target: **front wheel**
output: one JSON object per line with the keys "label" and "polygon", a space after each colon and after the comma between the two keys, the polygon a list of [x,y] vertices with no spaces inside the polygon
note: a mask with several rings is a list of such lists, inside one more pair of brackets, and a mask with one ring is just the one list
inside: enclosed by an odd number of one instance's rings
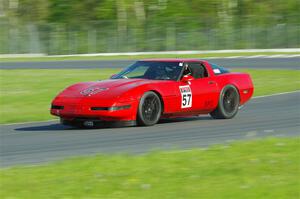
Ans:
{"label": "front wheel", "polygon": [[162,110],[162,105],[160,99],[156,93],[151,91],[144,93],[139,103],[138,111],[137,116],[137,120],[139,125],[146,126],[150,126],[156,124],[160,118]]}
{"label": "front wheel", "polygon": [[212,112],[210,114],[213,118],[218,119],[228,119],[232,118],[237,114],[239,105],[240,97],[237,88],[232,85],[226,85],[222,90],[220,94],[218,105],[216,109]]}

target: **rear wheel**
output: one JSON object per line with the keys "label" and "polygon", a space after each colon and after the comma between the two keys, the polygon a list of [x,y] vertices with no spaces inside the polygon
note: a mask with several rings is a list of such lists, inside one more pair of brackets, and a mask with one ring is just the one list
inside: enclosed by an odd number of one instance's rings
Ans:
{"label": "rear wheel", "polygon": [[237,114],[239,105],[240,97],[237,88],[232,85],[226,85],[221,92],[219,99],[218,105],[216,109],[212,112],[210,114],[213,118],[218,119],[228,119],[232,118]]}
{"label": "rear wheel", "polygon": [[137,118],[138,124],[144,126],[150,126],[156,124],[160,118],[162,110],[162,107],[160,99],[158,96],[155,92],[150,91],[145,93],[144,94],[140,101],[138,109]]}

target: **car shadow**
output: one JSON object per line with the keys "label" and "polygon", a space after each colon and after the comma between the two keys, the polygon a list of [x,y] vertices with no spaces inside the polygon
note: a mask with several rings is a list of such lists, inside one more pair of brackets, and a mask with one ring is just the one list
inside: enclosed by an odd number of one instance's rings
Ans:
{"label": "car shadow", "polygon": [[56,124],[48,124],[44,125],[36,126],[23,127],[14,129],[16,131],[53,131],[68,130],[77,129],[72,127],[62,125],[58,123]]}
{"label": "car shadow", "polygon": [[[37,126],[33,126],[17,128],[13,129],[16,131],[52,131],[71,130],[83,130],[102,129],[111,129],[116,128],[114,129],[121,128],[132,128],[130,127],[117,127],[101,126],[93,128],[82,128],[67,126],[63,125],[59,123],[54,124],[52,123],[53,124],[48,124]],[[196,117],[188,117],[174,118],[160,119],[158,123],[159,124],[163,125],[166,124],[175,123],[192,121],[203,120],[212,120],[212,118],[208,116],[202,116],[198,117],[194,116]]]}
{"label": "car shadow", "polygon": [[[16,131],[29,131],[27,132],[34,131],[54,131],[71,130],[87,130],[100,129],[104,129],[121,128],[125,128],[125,126],[123,127],[116,127],[102,126],[87,128],[89,127],[83,128],[85,127],[79,128],[81,127],[75,127],[71,126],[63,125],[59,123],[55,124],[49,124],[37,126],[33,126],[17,128],[13,129]],[[129,126],[128,128],[130,128]]]}
{"label": "car shadow", "polygon": [[157,123],[159,124],[172,123],[185,122],[190,121],[205,120],[211,120],[213,119],[209,116],[205,115],[204,116],[200,116],[186,117],[175,118],[159,119],[161,120]]}

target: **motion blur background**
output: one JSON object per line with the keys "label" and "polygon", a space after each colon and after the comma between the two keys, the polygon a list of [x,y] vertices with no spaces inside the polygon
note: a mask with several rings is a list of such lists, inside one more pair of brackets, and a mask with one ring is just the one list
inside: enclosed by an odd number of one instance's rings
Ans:
{"label": "motion blur background", "polygon": [[[300,0],[0,0],[0,198],[41,199],[64,198],[170,198],[182,198],[299,199],[300,159],[299,134],[300,114]],[[203,58],[234,71],[250,73],[254,84],[256,99],[251,100],[233,120],[213,120],[206,116],[162,121],[153,127],[80,129],[63,126],[49,114],[52,99],[63,89],[78,82],[95,81],[106,79],[137,59],[164,57],[179,57],[176,53],[167,53],[142,55],[104,56],[93,55],[87,56],[42,56],[89,53],[197,50],[239,49],[269,49],[281,48],[264,53],[246,50],[242,53],[227,52],[223,53],[183,54],[182,58]],[[288,94],[264,97],[263,96],[286,92],[293,92]]]}
{"label": "motion blur background", "polygon": [[33,53],[56,54],[96,53],[105,52],[152,51],[179,50],[204,50],[227,49],[272,48],[294,48],[300,47],[300,0],[294,0],[169,0],[44,0],[0,0],[0,54],[14,54]]}

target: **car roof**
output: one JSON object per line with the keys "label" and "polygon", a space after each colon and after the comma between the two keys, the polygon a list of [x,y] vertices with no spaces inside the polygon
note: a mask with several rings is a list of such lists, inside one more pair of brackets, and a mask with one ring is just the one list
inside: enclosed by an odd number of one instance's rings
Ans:
{"label": "car roof", "polygon": [[143,59],[139,61],[146,61],[161,62],[205,62],[204,60],[196,59],[189,59],[191,58],[187,59],[173,58],[158,58],[153,59]]}

